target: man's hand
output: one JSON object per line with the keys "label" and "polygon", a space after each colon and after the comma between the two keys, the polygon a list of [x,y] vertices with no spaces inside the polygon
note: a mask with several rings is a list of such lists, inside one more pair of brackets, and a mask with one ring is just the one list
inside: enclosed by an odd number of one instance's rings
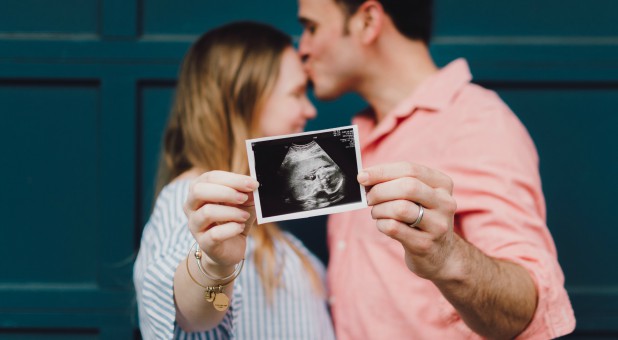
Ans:
{"label": "man's hand", "polygon": [[[401,243],[405,251],[405,260],[408,268],[419,276],[431,280],[454,307],[467,325],[483,337],[500,339],[513,338],[524,330],[532,318],[536,308],[537,292],[531,277],[523,267],[514,263],[489,257],[453,232],[456,203],[452,195],[453,181],[443,173],[420,165],[409,163],[394,163],[364,169],[358,176],[358,181],[368,189],[367,198],[368,204],[372,206],[372,217],[377,220],[377,226],[380,231]],[[420,205],[424,207],[424,213],[419,223],[412,227],[419,217]]]}
{"label": "man's hand", "polygon": [[[408,268],[419,276],[431,280],[437,280],[453,273],[448,272],[448,262],[453,251],[454,239],[453,225],[456,208],[456,202],[452,196],[453,182],[449,177],[438,171],[416,164],[401,162],[372,167],[363,170],[358,176],[358,181],[368,189],[367,196],[368,204],[372,206],[372,216],[377,222],[378,230],[401,243],[405,250],[405,257]],[[411,226],[419,216],[421,204],[425,212],[416,227]]]}

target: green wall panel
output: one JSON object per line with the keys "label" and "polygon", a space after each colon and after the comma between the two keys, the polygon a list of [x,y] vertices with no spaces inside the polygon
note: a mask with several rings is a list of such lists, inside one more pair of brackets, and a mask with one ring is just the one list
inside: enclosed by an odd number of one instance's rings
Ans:
{"label": "green wall panel", "polygon": [[0,34],[7,33],[41,33],[64,34],[97,34],[99,26],[99,0],[57,0],[53,1],[37,0],[3,0],[0,4]]}
{"label": "green wall panel", "polygon": [[140,128],[140,179],[141,191],[140,189],[141,204],[140,217],[138,225],[141,226],[145,225],[152,209],[155,197],[154,196],[156,181],[156,172],[160,158],[161,144],[162,137],[173,100],[174,87],[174,83],[151,83],[145,82],[140,85]]}
{"label": "green wall panel", "polygon": [[99,339],[99,336],[94,332],[86,332],[72,331],[68,330],[63,332],[64,331],[52,330],[43,330],[34,332],[30,331],[18,332],[4,332],[0,331],[0,335],[2,339],[7,340],[38,340],[43,337],[50,340],[60,339],[75,340]]}
{"label": "green wall panel", "polygon": [[210,28],[224,24],[232,20],[254,20],[268,22],[288,32],[300,32],[300,27],[297,22],[296,15],[297,7],[295,1],[278,1],[274,0],[260,1],[244,1],[240,3],[236,1],[184,1],[180,2],[169,0],[142,0],[141,32],[145,35],[198,35]]}
{"label": "green wall panel", "polygon": [[[91,251],[91,245],[97,243],[96,234],[98,224],[96,192],[97,164],[98,97],[96,84],[64,82],[49,82],[43,85],[25,82],[0,82],[0,105],[5,113],[3,119],[10,122],[0,135],[0,144],[12,147],[3,151],[3,176],[8,179],[0,192],[0,203],[3,207],[3,225],[10,230],[10,237],[0,237],[0,258],[11,259],[11,266],[3,270],[0,282],[5,284],[14,283],[92,283],[96,278],[95,254]],[[64,246],[59,246],[56,242],[61,240]]]}
{"label": "green wall panel", "polygon": [[547,38],[572,37],[582,38],[583,43],[593,41],[592,37],[597,38],[618,37],[618,25],[616,25],[616,13],[618,13],[618,2],[611,0],[594,0],[590,1],[536,0],[503,1],[487,0],[466,1],[452,0],[437,0],[436,5],[436,34],[452,36],[474,36],[480,39],[486,36],[498,36],[513,37],[522,36]]}

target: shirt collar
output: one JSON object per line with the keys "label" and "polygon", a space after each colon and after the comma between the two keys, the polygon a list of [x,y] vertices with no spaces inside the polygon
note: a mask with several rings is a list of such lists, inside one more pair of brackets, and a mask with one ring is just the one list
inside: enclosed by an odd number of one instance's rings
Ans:
{"label": "shirt collar", "polygon": [[427,79],[409,96],[393,109],[387,117],[391,115],[402,118],[408,116],[417,108],[427,109],[433,111],[440,111],[447,107],[452,100],[461,89],[472,80],[472,76],[470,72],[468,64],[465,59],[461,58],[453,61],[436,73]]}
{"label": "shirt collar", "polygon": [[[405,118],[411,115],[417,108],[426,109],[432,111],[439,111],[445,109],[462,88],[472,80],[472,76],[470,72],[468,64],[465,59],[461,58],[453,61],[428,78],[420,84],[415,91],[403,100],[392,110],[386,115],[383,121],[371,131],[368,140],[360,145],[367,145],[371,143],[395,128],[397,120]],[[373,110],[369,108],[359,114],[355,119],[355,123],[366,125],[368,119],[373,120]]]}

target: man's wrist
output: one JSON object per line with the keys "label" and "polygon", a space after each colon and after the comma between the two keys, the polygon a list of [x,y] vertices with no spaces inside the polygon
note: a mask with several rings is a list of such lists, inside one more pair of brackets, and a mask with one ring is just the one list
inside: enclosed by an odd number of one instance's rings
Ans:
{"label": "man's wrist", "polygon": [[470,281],[471,277],[471,258],[473,255],[472,246],[456,234],[453,234],[453,238],[449,253],[446,256],[442,267],[431,280],[433,282],[438,286],[449,285],[461,285]]}

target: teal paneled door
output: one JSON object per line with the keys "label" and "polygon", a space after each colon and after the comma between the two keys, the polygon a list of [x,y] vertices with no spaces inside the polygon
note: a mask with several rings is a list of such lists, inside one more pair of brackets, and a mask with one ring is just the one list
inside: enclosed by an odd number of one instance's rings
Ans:
{"label": "teal paneled door", "polygon": [[[2,187],[0,201],[2,236],[0,240],[0,338],[123,339],[137,337],[131,271],[141,232],[151,207],[160,137],[172,99],[178,65],[190,42],[205,30],[231,20],[248,19],[267,21],[297,37],[301,30],[295,19],[296,1],[257,1],[73,0],[5,0],[0,3],[0,135]],[[613,207],[618,186],[618,142],[616,138],[618,97],[618,27],[614,19],[618,3],[612,0],[476,1],[436,0],[436,35],[432,49],[440,65],[460,56],[468,58],[477,82],[496,90],[527,125],[541,155],[541,170],[547,199],[549,224],[555,238],[579,325],[572,338],[618,338],[618,256],[612,243],[618,238],[617,220]],[[340,101],[318,104],[320,116],[309,124],[308,130],[348,124],[352,114],[364,105],[356,96],[347,96]],[[324,218],[315,218],[285,225],[326,261]]]}

